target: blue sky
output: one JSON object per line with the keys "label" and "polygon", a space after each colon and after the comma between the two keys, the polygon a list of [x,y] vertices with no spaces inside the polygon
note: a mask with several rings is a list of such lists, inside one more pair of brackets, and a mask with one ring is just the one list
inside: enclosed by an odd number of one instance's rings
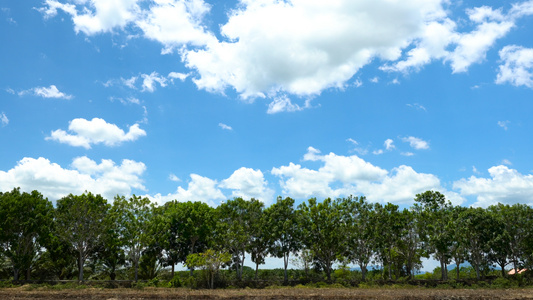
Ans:
{"label": "blue sky", "polygon": [[365,195],[371,201],[410,205],[416,194],[430,189],[442,191],[454,204],[485,206],[497,203],[532,203],[533,185],[532,139],[533,85],[533,1],[484,1],[483,6],[477,1],[403,0],[275,1],[139,0],[78,0],[16,1],[0,0],[0,158],[0,190],[6,191],[18,186],[27,191],[37,189],[51,200],[88,190],[110,199],[115,195],[145,195],[160,203],[175,199],[209,202],[212,206],[236,196],[255,197],[270,205],[278,195],[296,197],[298,204],[305,199]]}

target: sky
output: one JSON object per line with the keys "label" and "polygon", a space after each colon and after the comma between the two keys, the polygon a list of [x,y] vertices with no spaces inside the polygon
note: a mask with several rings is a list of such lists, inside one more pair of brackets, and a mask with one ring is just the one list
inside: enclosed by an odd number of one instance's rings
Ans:
{"label": "sky", "polygon": [[369,201],[411,206],[416,194],[429,190],[439,191],[456,205],[485,207],[498,203],[533,203],[533,117],[533,1],[359,0],[320,1],[316,0],[60,0],[32,1],[0,0],[0,192],[19,187],[24,191],[38,190],[51,201],[86,191],[101,194],[111,202],[115,195],[143,195],[161,204],[171,200],[202,201],[214,206],[234,197],[257,198],[269,206],[278,196],[295,198],[297,204],[310,198],[366,196]]}

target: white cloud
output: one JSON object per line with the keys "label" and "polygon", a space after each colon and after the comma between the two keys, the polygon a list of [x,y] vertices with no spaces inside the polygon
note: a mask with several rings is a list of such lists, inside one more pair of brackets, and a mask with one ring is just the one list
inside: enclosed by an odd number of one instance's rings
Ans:
{"label": "white cloud", "polygon": [[426,111],[428,110],[423,106],[417,103],[412,103],[414,104],[405,104],[409,107],[416,108],[414,109]]}
{"label": "white cloud", "polygon": [[401,155],[409,157],[412,156],[416,155],[415,154],[411,152],[402,152]]}
{"label": "white cloud", "polygon": [[393,140],[391,139],[387,139],[384,143],[385,148],[390,151],[391,150],[395,149],[396,148],[394,144],[393,145]]}
{"label": "white cloud", "polygon": [[87,149],[91,149],[91,144],[98,144],[102,143],[107,146],[115,146],[127,141],[134,141],[140,137],[146,135],[146,132],[142,129],[140,129],[138,124],[131,125],[127,133],[126,133],[116,125],[108,123],[104,120],[99,118],[94,118],[90,121],[82,118],[78,118],[71,121],[69,125],[69,130],[75,134],[70,134],[63,130],[59,129],[51,132],[51,135],[45,139],[48,140],[53,140],[73,146],[83,147]]}
{"label": "white cloud", "polygon": [[169,176],[169,180],[176,182],[180,182],[182,180],[179,178],[174,174],[170,174]]}
{"label": "white cloud", "polygon": [[476,196],[477,202],[473,205],[484,207],[495,204],[500,203],[508,204],[521,203],[533,204],[531,196],[533,193],[533,175],[524,175],[515,170],[503,165],[491,167],[488,171],[491,178],[482,178],[474,176],[454,182],[453,189],[459,189],[462,196]]}
{"label": "white cloud", "polygon": [[357,186],[357,191],[367,197],[370,201],[377,202],[406,203],[411,203],[416,195],[428,190],[442,190],[448,198],[461,202],[454,193],[448,192],[443,190],[440,184],[440,180],[435,175],[431,174],[418,173],[408,166],[402,165],[392,170],[383,180],[376,182],[359,182]]}
{"label": "white cloud", "polygon": [[9,121],[9,120],[3,111],[2,114],[0,116],[0,124],[3,126],[1,127],[8,125]]}
{"label": "white cloud", "polygon": [[502,21],[498,20],[500,14],[493,12],[479,12],[479,8],[467,11],[471,20],[477,22],[481,22],[474,31],[462,35],[458,38],[457,45],[454,51],[450,54],[448,58],[451,62],[453,73],[465,72],[471,64],[480,62],[485,59],[486,53],[495,42],[496,40],[501,38],[507,34],[514,25],[514,21]]}
{"label": "white cloud", "polygon": [[190,74],[181,73],[177,72],[170,72],[167,77],[173,82],[174,82],[174,79],[178,79],[183,82]]}
{"label": "white cloud", "polygon": [[121,78],[121,82],[126,86],[132,89],[135,89],[135,85],[136,81],[138,78],[137,76],[132,76],[131,78],[127,79]]}
{"label": "white cloud", "polygon": [[50,87],[37,87],[27,90],[22,91],[18,93],[19,96],[23,96],[29,94],[31,94],[45,98],[52,98],[65,99],[69,100],[73,98],[73,96],[64,93],[59,91],[57,87],[54,85],[50,85]]}
{"label": "white cloud", "polygon": [[510,121],[499,121],[497,122],[498,126],[499,126],[505,130],[508,130],[508,126],[510,123]]}
{"label": "white cloud", "polygon": [[511,161],[507,159],[503,159],[501,163],[501,164],[511,166],[512,164],[512,162]]}
{"label": "white cloud", "polygon": [[296,198],[319,197],[336,197],[352,195],[364,195],[373,202],[411,203],[416,194],[429,190],[440,190],[455,204],[463,203],[463,198],[456,193],[448,191],[441,186],[440,181],[435,175],[431,174],[418,173],[410,167],[403,165],[393,169],[389,172],[367,162],[356,156],[342,156],[331,153],[327,155],[320,155],[320,151],[309,146],[308,152],[304,156],[304,161],[320,161],[324,164],[317,170],[308,169],[292,162],[287,166],[272,169],[271,174],[280,177],[280,185],[283,189],[283,193]]}
{"label": "white cloud", "polygon": [[397,60],[401,54],[401,49],[407,46],[433,16],[443,14],[440,0],[410,0],[406,1],[366,0],[360,1],[342,0],[337,2],[296,0],[288,2],[271,0],[255,1],[246,0],[230,14],[228,22],[221,26],[221,33],[225,39],[221,41],[208,43],[205,49],[197,49],[184,52],[183,58],[189,68],[196,69],[199,75],[194,81],[200,89],[220,92],[229,87],[235,89],[243,98],[254,97],[263,97],[267,94],[282,92],[303,96],[320,94],[326,88],[343,88],[349,79],[361,68],[377,57],[387,60]]}
{"label": "white cloud", "polygon": [[156,0],[150,7],[149,11],[145,11],[143,17],[138,19],[135,23],[138,27],[142,29],[146,38],[160,42],[164,45],[163,54],[169,53],[174,49],[186,44],[190,44],[196,46],[203,46],[217,39],[211,33],[206,31],[202,23],[203,18],[210,10],[210,5],[201,0]]}
{"label": "white cloud", "polygon": [[492,47],[497,40],[505,36],[515,25],[516,19],[527,14],[522,12],[518,13],[519,8],[523,11],[524,7],[515,7],[506,14],[500,9],[496,9],[486,6],[482,6],[465,10],[470,20],[468,25],[476,26],[471,32],[459,32],[457,24],[445,14],[435,15],[435,19],[431,20],[425,24],[420,35],[414,38],[412,42],[415,46],[406,53],[407,57],[391,65],[385,64],[381,69],[385,71],[394,71],[407,72],[411,70],[417,70],[435,60],[450,61],[453,73],[465,72],[472,64],[481,62],[485,59],[487,51]]}
{"label": "white cloud", "polygon": [[[361,155],[366,155],[368,153],[368,149],[367,149],[360,147],[359,148],[359,143],[355,140],[351,138],[349,138],[346,140],[354,145],[354,149],[353,147],[352,152],[356,152],[360,154]],[[376,154],[375,152],[374,154]]]}
{"label": "white cloud", "polygon": [[254,198],[262,201],[266,203],[272,203],[274,191],[268,188],[267,183],[261,170],[256,170],[249,168],[242,167],[237,170],[228,178],[222,181],[219,185],[220,188],[233,189],[232,197],[241,197],[245,199],[249,199]]}
{"label": "white cloud", "polygon": [[504,64],[500,65],[496,81],[497,84],[509,83],[515,86],[525,86],[529,88],[533,88],[533,48],[525,48],[514,45],[503,47],[503,49],[499,52],[500,57]]}
{"label": "white cloud", "polygon": [[429,149],[429,143],[419,138],[413,137],[412,136],[408,137],[402,138],[402,141],[407,142],[409,143],[411,147],[417,150],[428,149]]}
{"label": "white cloud", "polygon": [[225,200],[226,198],[220,189],[217,188],[217,181],[195,174],[190,174],[191,180],[189,181],[187,189],[183,189],[180,185],[175,193],[171,193],[165,196],[158,194],[154,196],[148,196],[153,200],[160,204],[170,201],[175,200],[182,202],[193,201],[199,201],[204,202],[212,206],[216,206],[215,201]]}
{"label": "white cloud", "polygon": [[281,95],[283,96],[278,96],[274,98],[272,102],[269,105],[267,112],[269,114],[273,114],[283,112],[291,112],[300,111],[304,109],[309,107],[309,102],[306,102],[306,106],[302,107],[296,104],[293,104],[289,98],[285,95]]}
{"label": "white cloud", "polygon": [[158,82],[161,87],[166,87],[167,78],[161,76],[156,72],[155,71],[150,74],[141,74],[142,79],[143,77],[142,92],[146,91],[150,92],[154,92],[156,88],[156,82],[157,84]]}
{"label": "white cloud", "polygon": [[234,129],[232,127],[227,125],[223,123],[219,123],[218,126],[222,128],[224,130],[228,130],[230,131]]}
{"label": "white cloud", "polygon": [[70,15],[74,24],[74,31],[81,32],[89,36],[105,32],[113,32],[117,30],[123,30],[128,26],[134,26],[142,30],[146,38],[160,42],[165,46],[163,53],[168,53],[174,48],[178,48],[183,45],[190,44],[198,46],[204,45],[214,38],[212,34],[206,31],[201,23],[204,16],[210,11],[210,6],[202,0],[153,0],[147,5],[139,6],[140,0],[78,0],[71,4],[63,4],[55,0],[46,0],[43,7],[36,9],[43,14],[45,19],[55,17],[60,9]]}
{"label": "white cloud", "polygon": [[88,35],[92,35],[104,32],[112,32],[115,28],[122,29],[129,23],[133,21],[138,17],[140,8],[137,3],[140,0],[92,0],[74,1],[75,4],[63,4],[58,1],[52,0],[46,0],[44,7],[37,9],[43,14],[45,18],[50,18],[57,15],[57,10],[60,9],[71,16],[74,24],[74,28],[77,33],[80,31]]}
{"label": "white cloud", "polygon": [[64,168],[59,165],[41,157],[36,159],[26,157],[19,161],[15,167],[7,171],[0,171],[0,190],[7,191],[19,186],[24,191],[38,190],[51,200],[56,200],[71,193],[78,194],[88,191],[101,195],[110,200],[117,195],[130,195],[133,189],[144,191],[145,188],[140,177],[144,172],[146,168],[143,163],[125,159],[119,166],[110,160],[102,160],[100,164],[86,157],[74,158],[71,169]]}

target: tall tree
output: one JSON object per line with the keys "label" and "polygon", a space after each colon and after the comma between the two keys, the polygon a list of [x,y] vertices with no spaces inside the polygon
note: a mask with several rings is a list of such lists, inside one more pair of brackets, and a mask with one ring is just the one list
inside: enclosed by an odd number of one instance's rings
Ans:
{"label": "tall tree", "polygon": [[254,199],[247,201],[241,198],[234,198],[223,203],[217,208],[218,224],[217,228],[219,244],[231,254],[236,270],[238,279],[242,280],[242,273],[246,252],[252,240],[253,230],[253,223],[257,220],[253,218],[258,216],[264,205],[262,202]]}
{"label": "tall tree", "polygon": [[153,206],[149,199],[134,195],[127,199],[123,196],[116,196],[112,208],[112,214],[116,215],[116,220],[119,225],[118,229],[122,240],[122,244],[126,249],[127,255],[134,268],[134,277],[135,281],[138,281],[138,274],[139,264],[143,251],[148,247],[149,237],[149,227],[152,220],[152,210]]}
{"label": "tall tree", "polygon": [[389,203],[383,206],[377,202],[374,206],[375,214],[374,222],[376,233],[376,243],[379,250],[378,255],[383,263],[388,265],[388,276],[389,280],[392,280],[393,263],[402,237],[406,232],[406,228],[400,211],[399,210],[399,206]]}
{"label": "tall tree", "polygon": [[415,208],[420,219],[420,233],[423,239],[427,243],[428,249],[440,263],[441,267],[441,280],[447,280],[447,267],[451,258],[451,249],[453,244],[452,225],[452,206],[450,202],[446,200],[445,196],[439,192],[435,191],[428,191],[416,195],[415,202],[416,200]]}
{"label": "tall tree", "polygon": [[343,200],[338,199],[334,201],[328,198],[321,202],[317,202],[315,198],[310,198],[307,203],[303,203],[298,207],[301,212],[300,226],[303,232],[303,243],[311,252],[315,262],[326,272],[327,280],[331,282],[331,275],[333,268],[333,264],[337,261],[339,257],[345,253],[343,240],[345,237],[346,224],[345,215],[342,210],[341,201]]}
{"label": "tall tree", "polygon": [[283,258],[284,266],[284,282],[288,283],[288,276],[287,271],[290,255],[291,253],[295,254],[301,249],[301,229],[298,224],[298,215],[296,210],[294,207],[294,199],[288,197],[284,199],[278,197],[276,202],[266,209],[265,214],[265,227],[269,235],[269,239],[272,241],[269,244],[269,251],[271,255],[279,258]]}
{"label": "tall tree", "polygon": [[350,197],[343,199],[342,205],[346,208],[344,208],[348,222],[346,224],[347,228],[346,233],[346,256],[350,261],[359,265],[362,273],[362,280],[366,280],[367,268],[375,252],[374,241],[374,235],[375,233],[373,221],[373,206],[367,202],[365,197],[354,198]]}
{"label": "tall tree", "polygon": [[461,233],[465,235],[466,247],[468,254],[467,261],[473,266],[476,273],[476,277],[479,281],[482,273],[488,268],[490,261],[488,256],[490,251],[490,242],[493,235],[492,227],[493,221],[490,215],[485,209],[477,207],[479,208],[468,208],[461,213],[458,221],[462,222],[461,227],[465,230]]}
{"label": "tall tree", "polygon": [[55,213],[56,225],[56,233],[64,242],[68,243],[77,254],[78,258],[78,280],[83,281],[84,266],[87,258],[97,250],[102,240],[102,236],[105,230],[105,221],[109,208],[106,200],[101,196],[87,192],[81,195],[69,195],[57,201],[56,214]]}
{"label": "tall tree", "polygon": [[0,193],[0,250],[10,261],[13,269],[14,281],[19,280],[19,276],[22,271],[26,271],[25,276],[25,280],[29,279],[32,266],[35,261],[38,254],[41,250],[43,243],[49,234],[53,216],[53,208],[50,202],[38,192],[34,191],[30,193],[25,192],[21,193],[19,188],[15,188],[10,192]]}

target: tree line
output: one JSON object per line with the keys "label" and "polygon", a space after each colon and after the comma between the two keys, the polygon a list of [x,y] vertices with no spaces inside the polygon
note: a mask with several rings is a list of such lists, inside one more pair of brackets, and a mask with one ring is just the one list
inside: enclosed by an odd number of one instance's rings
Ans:
{"label": "tree line", "polygon": [[[210,286],[219,267],[227,266],[234,270],[237,279],[241,280],[247,255],[255,265],[255,275],[268,256],[283,259],[284,282],[288,280],[287,270],[291,258],[297,257],[306,273],[309,269],[322,272],[329,282],[335,265],[355,265],[360,269],[363,282],[369,269],[379,266],[383,279],[407,277],[412,278],[422,267],[423,258],[431,257],[440,262],[441,279],[448,280],[448,266],[452,264],[458,266],[466,262],[472,266],[478,279],[484,276],[495,266],[501,269],[502,276],[506,276],[505,270],[512,268],[516,270],[533,267],[533,209],[525,204],[506,205],[500,204],[484,208],[454,206],[438,191],[428,191],[416,195],[414,206],[402,209],[396,204],[370,203],[363,197],[328,198],[322,201],[312,198],[295,207],[295,199],[278,197],[276,202],[268,207],[258,200],[237,198],[225,201],[215,208],[201,202],[184,202],[172,201],[160,206],[151,203],[149,198],[116,196],[111,204],[101,196],[86,192],[81,195],[69,195],[57,201],[55,207],[37,191],[28,193],[16,188],[9,192],[0,193],[0,262],[11,271],[11,278],[15,281],[37,277],[41,279],[69,279],[76,276],[82,282],[88,265],[106,279],[115,280],[118,270],[129,268],[132,280],[138,280],[141,271],[143,278],[154,278],[159,268],[169,268],[173,277],[175,264],[184,263],[193,272],[194,268],[211,269]],[[459,278],[459,267],[455,278]]]}

